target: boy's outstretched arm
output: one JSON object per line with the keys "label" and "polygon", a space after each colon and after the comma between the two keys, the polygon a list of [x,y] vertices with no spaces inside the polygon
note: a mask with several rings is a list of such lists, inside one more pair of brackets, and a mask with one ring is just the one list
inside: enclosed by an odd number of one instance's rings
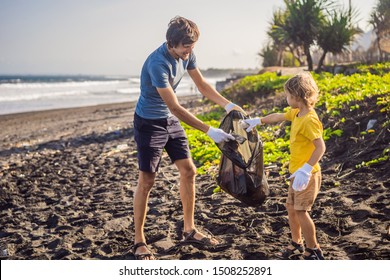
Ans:
{"label": "boy's outstretched arm", "polygon": [[261,123],[266,124],[270,124],[284,121],[285,120],[284,113],[273,113],[266,116],[260,118],[261,122]]}
{"label": "boy's outstretched arm", "polygon": [[250,132],[253,128],[257,126],[257,125],[274,123],[284,121],[285,119],[284,114],[280,113],[274,113],[263,117],[259,117],[250,119],[242,120],[240,125],[248,132]]}

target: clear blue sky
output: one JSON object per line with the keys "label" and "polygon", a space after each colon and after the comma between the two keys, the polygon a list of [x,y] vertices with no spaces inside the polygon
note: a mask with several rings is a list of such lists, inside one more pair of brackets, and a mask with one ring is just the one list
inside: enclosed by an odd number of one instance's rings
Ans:
{"label": "clear blue sky", "polygon": [[[138,75],[147,55],[165,41],[165,34],[169,20],[178,14],[196,22],[201,32],[201,36],[195,48],[200,68],[259,68],[260,60],[257,54],[267,40],[266,32],[274,10],[285,5],[282,0],[167,0],[146,0],[140,1],[128,0],[0,0],[0,74],[111,74]],[[377,0],[352,0],[352,5],[359,9],[359,26],[365,30],[370,29],[366,21]],[[348,4],[348,0],[337,0],[341,4]]]}

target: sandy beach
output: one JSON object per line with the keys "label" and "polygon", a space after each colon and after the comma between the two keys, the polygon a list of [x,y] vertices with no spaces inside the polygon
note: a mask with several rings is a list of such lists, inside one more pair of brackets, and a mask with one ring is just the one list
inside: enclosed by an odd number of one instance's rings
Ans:
{"label": "sandy beach", "polygon": [[[132,199],[137,180],[137,161],[132,124],[134,103],[116,104],[0,116],[0,221],[0,244],[4,259],[133,259],[131,248],[133,241]],[[147,241],[158,259],[226,259],[231,260],[254,259],[278,260],[280,251],[289,243],[289,232],[287,214],[284,204],[287,193],[286,184],[275,169],[268,173],[271,194],[263,205],[257,208],[248,207],[225,193],[212,194],[217,182],[209,175],[198,175],[196,180],[197,194],[195,213],[196,223],[200,230],[211,233],[226,245],[217,249],[205,249],[190,245],[181,245],[182,233],[182,212],[178,188],[178,173],[165,154],[150,200],[146,229]],[[348,159],[337,158],[337,149],[343,148],[331,142],[322,163],[323,171],[322,190],[315,204],[312,215],[317,227],[318,238],[327,259],[390,259],[390,233],[389,223],[390,183],[387,164],[371,170],[355,172],[345,163]],[[181,98],[183,104],[195,112],[202,110],[194,97]]]}

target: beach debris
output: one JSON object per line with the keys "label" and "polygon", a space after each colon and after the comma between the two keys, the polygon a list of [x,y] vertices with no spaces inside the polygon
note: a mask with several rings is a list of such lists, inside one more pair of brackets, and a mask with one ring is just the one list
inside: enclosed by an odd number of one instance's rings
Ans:
{"label": "beach debris", "polygon": [[376,119],[373,119],[369,120],[369,121],[367,125],[366,131],[368,131],[372,129],[376,123],[377,121]]}
{"label": "beach debris", "polygon": [[243,120],[239,120],[239,125],[244,129],[248,128],[249,126],[250,125]]}
{"label": "beach debris", "polygon": [[102,154],[102,157],[107,157],[126,150],[130,148],[129,147],[127,144],[121,144],[117,146],[110,151]]}
{"label": "beach debris", "polygon": [[278,166],[276,165],[268,165],[270,166],[265,166],[264,168],[265,170],[274,169],[278,168]]}
{"label": "beach debris", "polygon": [[127,149],[130,147],[126,144],[121,144],[117,146],[116,149],[120,151],[122,151]]}
{"label": "beach debris", "polygon": [[7,257],[8,255],[8,250],[6,249],[1,249],[0,252],[0,257]]}
{"label": "beach debris", "polygon": [[231,133],[231,134],[239,144],[243,144],[247,139],[244,137],[235,133]]}

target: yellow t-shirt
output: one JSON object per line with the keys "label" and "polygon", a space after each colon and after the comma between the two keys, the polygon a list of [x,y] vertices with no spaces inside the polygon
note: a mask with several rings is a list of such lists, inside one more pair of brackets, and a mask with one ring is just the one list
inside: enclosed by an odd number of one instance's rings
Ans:
{"label": "yellow t-shirt", "polygon": [[[285,119],[292,122],[291,126],[290,139],[290,157],[289,170],[291,174],[304,165],[310,158],[312,154],[315,149],[313,142],[314,139],[322,138],[323,133],[323,129],[322,124],[319,119],[314,109],[310,110],[311,111],[304,116],[298,117],[299,109],[292,109],[284,114]],[[312,174],[320,170],[320,166],[317,162],[317,164],[313,166]]]}

